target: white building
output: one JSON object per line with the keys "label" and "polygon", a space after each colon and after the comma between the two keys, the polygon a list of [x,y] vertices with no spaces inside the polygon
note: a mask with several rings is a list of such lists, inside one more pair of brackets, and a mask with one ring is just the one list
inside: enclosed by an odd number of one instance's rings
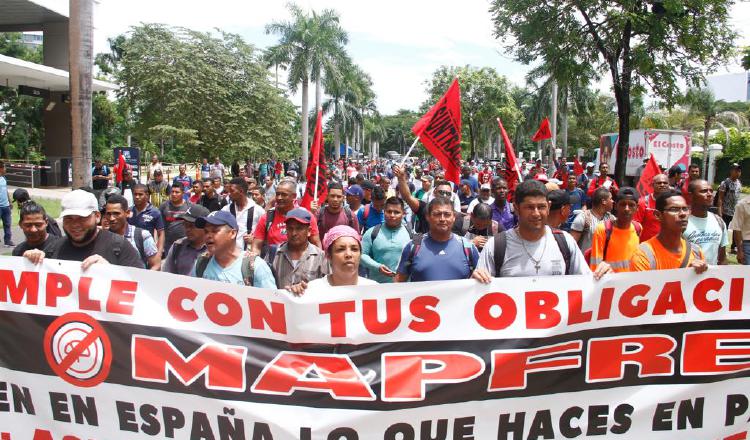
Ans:
{"label": "white building", "polygon": [[736,73],[708,76],[707,81],[708,87],[714,93],[716,100],[723,100],[727,102],[734,102],[739,101],[746,102],[750,101],[750,72],[744,72],[740,73]]}

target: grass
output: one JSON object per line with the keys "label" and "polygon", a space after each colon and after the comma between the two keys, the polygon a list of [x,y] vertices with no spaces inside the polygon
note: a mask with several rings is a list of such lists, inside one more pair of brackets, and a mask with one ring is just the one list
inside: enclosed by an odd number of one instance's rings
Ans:
{"label": "grass", "polygon": [[[48,216],[49,216],[55,219],[59,218],[61,211],[61,201],[56,199],[34,198],[33,200],[44,208]],[[15,204],[12,213],[12,225],[18,225],[19,217],[19,211]]]}

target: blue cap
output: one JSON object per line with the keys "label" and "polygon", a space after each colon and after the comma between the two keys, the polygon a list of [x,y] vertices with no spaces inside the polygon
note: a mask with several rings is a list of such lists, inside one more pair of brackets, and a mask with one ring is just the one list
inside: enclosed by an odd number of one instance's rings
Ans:
{"label": "blue cap", "polygon": [[355,184],[348,187],[346,191],[346,195],[351,195],[359,197],[361,200],[364,196],[363,188],[359,185]]}
{"label": "blue cap", "polygon": [[206,224],[219,225],[226,225],[235,230],[238,230],[238,225],[236,219],[230,212],[224,211],[215,211],[204,217],[200,217],[195,220],[195,226],[199,228],[204,228]]}
{"label": "blue cap", "polygon": [[310,212],[303,208],[296,208],[289,211],[286,215],[286,221],[293,220],[297,221],[304,224],[310,224],[312,220],[312,216]]}

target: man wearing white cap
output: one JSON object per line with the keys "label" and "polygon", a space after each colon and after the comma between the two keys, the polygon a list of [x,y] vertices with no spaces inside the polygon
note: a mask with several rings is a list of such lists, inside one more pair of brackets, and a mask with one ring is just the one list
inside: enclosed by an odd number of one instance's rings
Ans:
{"label": "man wearing white cap", "polygon": [[[62,207],[63,227],[66,235],[49,257],[62,260],[81,261],[83,271],[95,263],[112,264],[140,268],[145,268],[137,250],[122,236],[99,228],[98,224],[101,216],[96,198],[93,194],[83,190],[74,190],[64,196],[61,203]],[[41,262],[45,256],[44,252],[40,250],[29,251],[24,255],[35,264]]]}

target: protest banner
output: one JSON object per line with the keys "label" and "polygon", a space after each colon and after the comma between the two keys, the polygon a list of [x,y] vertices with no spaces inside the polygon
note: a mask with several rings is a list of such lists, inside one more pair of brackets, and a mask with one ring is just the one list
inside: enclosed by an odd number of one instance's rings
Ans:
{"label": "protest banner", "polygon": [[690,269],[610,275],[598,283],[584,276],[495,279],[487,286],[472,280],[329,288],[296,298],[286,293],[109,265],[96,265],[82,273],[80,263],[47,260],[38,268],[19,258],[0,258],[0,439],[179,439],[547,439],[551,438],[694,439],[742,439],[750,426],[750,332],[746,269],[740,266],[713,267],[701,276]]}

